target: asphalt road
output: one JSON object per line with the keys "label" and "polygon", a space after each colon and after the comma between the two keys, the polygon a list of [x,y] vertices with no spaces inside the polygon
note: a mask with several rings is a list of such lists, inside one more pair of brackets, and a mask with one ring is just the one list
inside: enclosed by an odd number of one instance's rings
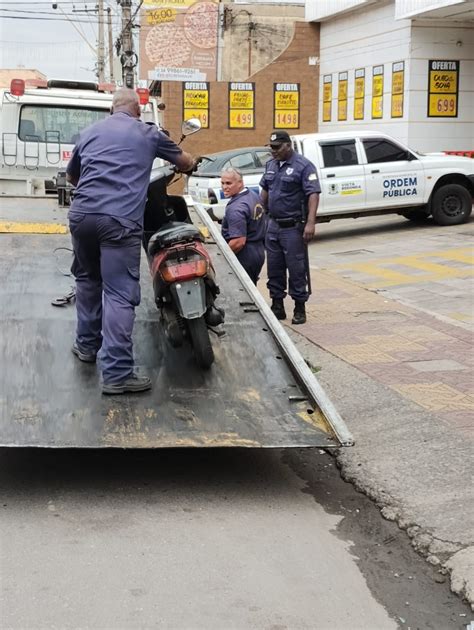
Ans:
{"label": "asphalt road", "polygon": [[328,629],[462,628],[470,612],[449,590],[447,585],[434,582],[435,571],[410,549],[405,535],[392,523],[383,520],[370,501],[341,480],[332,457],[319,451],[175,451],[143,452],[10,450],[1,454],[0,484],[2,497],[1,594],[1,626],[6,629],[106,629],[159,628],[194,629],[252,628],[274,630],[312,628]]}

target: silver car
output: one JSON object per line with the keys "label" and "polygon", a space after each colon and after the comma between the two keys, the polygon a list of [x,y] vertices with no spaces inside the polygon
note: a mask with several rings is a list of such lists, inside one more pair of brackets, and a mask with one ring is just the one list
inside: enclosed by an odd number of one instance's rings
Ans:
{"label": "silver car", "polygon": [[265,168],[265,164],[271,157],[270,148],[263,146],[246,147],[210,154],[204,158],[198,169],[187,181],[187,193],[196,201],[205,205],[212,218],[219,221],[223,218],[227,201],[222,192],[220,178],[222,170],[231,166],[239,169],[244,177],[244,183],[246,187],[259,191],[259,183]]}

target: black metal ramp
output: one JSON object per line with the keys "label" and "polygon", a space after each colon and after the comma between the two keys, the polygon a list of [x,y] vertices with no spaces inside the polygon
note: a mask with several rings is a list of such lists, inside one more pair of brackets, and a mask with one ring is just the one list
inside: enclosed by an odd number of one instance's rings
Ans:
{"label": "black metal ramp", "polygon": [[[210,245],[222,294],[218,301],[226,310],[225,337],[212,337],[216,360],[209,372],[198,370],[189,347],[175,350],[168,345],[161,332],[146,265],[142,264],[142,304],[137,310],[134,340],[136,363],[153,381],[153,391],[136,395],[107,397],[101,394],[98,366],[81,363],[71,353],[75,324],[75,306],[51,307],[51,300],[69,290],[72,280],[60,274],[54,250],[58,247],[70,247],[69,235],[0,234],[0,446],[15,446],[99,448],[224,447],[294,447],[309,446],[332,447],[340,445],[320,409],[311,409],[258,309],[249,307],[249,297],[215,245]],[[65,270],[70,262],[69,253],[57,252],[65,255],[60,265]]]}

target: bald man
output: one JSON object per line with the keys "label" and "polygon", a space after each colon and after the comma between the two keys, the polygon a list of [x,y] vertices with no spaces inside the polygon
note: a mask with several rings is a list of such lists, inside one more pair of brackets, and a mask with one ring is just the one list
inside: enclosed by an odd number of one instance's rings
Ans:
{"label": "bald man", "polygon": [[195,163],[192,156],[184,152],[153,124],[140,121],[140,106],[137,94],[131,89],[124,88],[117,91],[113,98],[111,116],[92,125],[81,132],[67,168],[67,178],[76,188],[69,214],[69,222],[74,252],[73,273],[76,279],[76,304],[77,318],[76,339],[71,350],[80,361],[95,363],[98,351],[103,381],[102,390],[104,394],[119,394],[145,391],[151,387],[151,380],[146,376],[136,374],[134,370],[132,335],[136,307],[140,302],[140,254],[145,203],[152,165],[155,158],[162,158],[171,162],[183,171],[190,171]]}
{"label": "bald man", "polygon": [[257,284],[264,261],[265,255],[264,245],[265,233],[265,220],[263,207],[259,195],[252,190],[247,189],[244,185],[242,174],[237,168],[229,167],[221,172],[221,186],[225,197],[230,198],[226,206],[225,213],[222,223],[222,234],[253,282]]}

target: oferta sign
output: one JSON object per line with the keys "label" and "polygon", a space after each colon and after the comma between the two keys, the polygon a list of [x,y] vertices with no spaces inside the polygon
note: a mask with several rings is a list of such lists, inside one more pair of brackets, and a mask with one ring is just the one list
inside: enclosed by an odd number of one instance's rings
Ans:
{"label": "oferta sign", "polygon": [[198,118],[200,121],[203,128],[209,128],[209,82],[183,82],[183,116],[184,120],[191,118]]}
{"label": "oferta sign", "polygon": [[384,80],[384,65],[373,66],[372,87],[372,118],[375,119],[383,118],[383,102]]}
{"label": "oferta sign", "polygon": [[458,117],[458,112],[459,71],[460,66],[460,62],[451,60],[429,60],[429,67],[428,117]]}
{"label": "oferta sign", "polygon": [[229,82],[229,129],[253,129],[255,126],[255,83],[250,83]]}
{"label": "oferta sign", "polygon": [[300,83],[274,83],[274,129],[280,128],[295,129],[299,128],[299,105],[300,101],[299,97]]}

